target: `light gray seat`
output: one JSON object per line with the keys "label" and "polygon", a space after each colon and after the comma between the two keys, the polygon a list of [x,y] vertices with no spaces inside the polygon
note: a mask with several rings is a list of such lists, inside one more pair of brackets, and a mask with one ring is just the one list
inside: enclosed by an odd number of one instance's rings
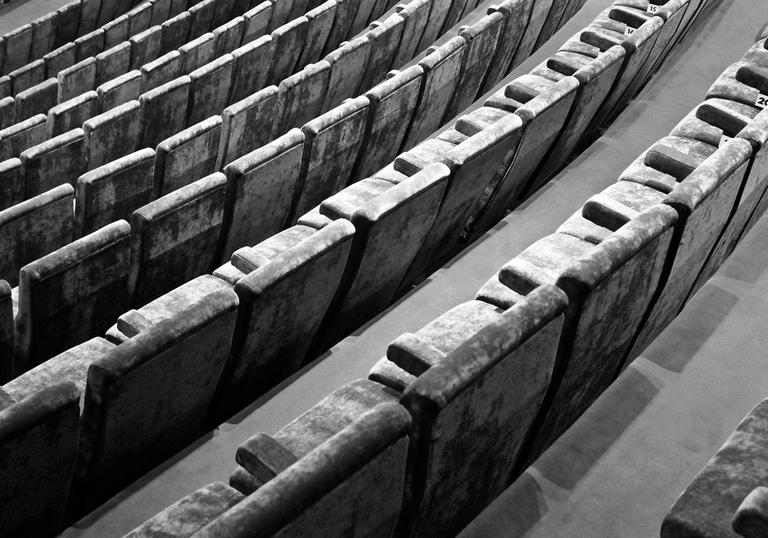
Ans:
{"label": "light gray seat", "polygon": [[[362,528],[367,536],[390,537],[400,513],[411,419],[406,410],[396,402],[394,396],[375,383],[363,380],[348,384],[311,410],[304,416],[285,428],[275,438],[283,450],[294,454],[295,462],[287,466],[274,466],[274,476],[245,499],[194,535],[198,538],[220,536],[239,537],[276,534],[308,536],[359,536]],[[260,451],[270,436],[259,436],[248,442],[249,449],[257,451],[254,459],[269,468],[271,451]]]}
{"label": "light gray seat", "polygon": [[130,227],[126,221],[117,221],[98,230],[22,267],[19,278],[18,295],[18,311],[15,322],[15,359],[17,372],[21,373],[70,347],[104,332],[128,307],[129,240]]}
{"label": "light gray seat", "polygon": [[220,392],[223,408],[232,410],[242,404],[249,403],[262,393],[299,369],[304,363],[309,347],[341,281],[352,243],[354,228],[348,221],[340,219],[319,230],[303,225],[293,226],[252,247],[245,247],[235,252],[230,262],[213,273],[231,283],[239,297],[238,326],[234,339],[231,357],[222,379]]}
{"label": "light gray seat", "polygon": [[511,480],[527,433],[544,399],[553,370],[567,301],[564,293],[553,286],[542,286],[518,297],[518,302],[506,310],[478,300],[461,303],[416,332],[401,335],[387,348],[387,357],[375,366],[371,377],[402,393],[401,402],[410,412],[415,426],[408,484],[403,505],[406,510],[400,527],[410,536],[453,536],[505,489]]}

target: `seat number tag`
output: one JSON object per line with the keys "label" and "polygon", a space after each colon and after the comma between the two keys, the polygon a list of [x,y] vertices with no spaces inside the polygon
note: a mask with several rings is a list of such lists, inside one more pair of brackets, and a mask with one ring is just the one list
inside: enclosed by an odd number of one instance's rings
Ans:
{"label": "seat number tag", "polygon": [[659,5],[653,4],[649,4],[647,10],[648,13],[650,14],[654,14],[658,12],[660,7]]}
{"label": "seat number tag", "polygon": [[768,95],[763,94],[759,93],[755,103],[756,106],[760,108],[765,109],[768,105]]}
{"label": "seat number tag", "polygon": [[624,35],[627,36],[629,36],[633,34],[635,30],[634,28],[630,26],[626,26],[625,29]]}

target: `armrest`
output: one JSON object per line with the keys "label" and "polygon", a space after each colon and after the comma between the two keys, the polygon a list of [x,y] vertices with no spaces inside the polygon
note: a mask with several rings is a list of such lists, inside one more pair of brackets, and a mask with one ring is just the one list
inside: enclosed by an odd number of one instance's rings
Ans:
{"label": "armrest", "polygon": [[768,536],[768,487],[757,487],[748,494],[735,513],[732,523],[732,527],[734,531],[745,538],[758,538]]}

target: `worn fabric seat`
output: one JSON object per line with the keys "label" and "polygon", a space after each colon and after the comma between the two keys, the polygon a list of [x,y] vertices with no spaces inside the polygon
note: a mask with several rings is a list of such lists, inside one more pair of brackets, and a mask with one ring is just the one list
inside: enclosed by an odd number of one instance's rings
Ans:
{"label": "worn fabric seat", "polygon": [[13,537],[54,535],[63,528],[66,503],[74,470],[77,448],[80,392],[73,383],[57,380],[51,384],[25,395],[16,395],[14,391],[0,388],[0,533],[4,536]]}
{"label": "worn fabric seat", "polygon": [[650,307],[627,360],[632,360],[662,331],[679,312],[692,291],[698,276],[730,216],[747,171],[753,147],[744,139],[734,138],[718,148],[680,137],[665,137],[646,152],[622,174],[621,180],[635,182],[668,194],[663,202],[675,208],[679,215],[679,246],[662,280],[662,288]]}
{"label": "worn fabric seat", "polygon": [[407,511],[400,526],[412,536],[454,535],[506,488],[511,479],[525,438],[547,390],[553,369],[567,300],[564,293],[553,286],[541,286],[519,297],[519,301],[506,310],[477,300],[458,305],[416,332],[401,335],[387,348],[387,357],[374,367],[370,377],[402,392],[401,402],[411,413],[414,425],[412,460],[409,464],[410,487],[406,490],[404,505]]}
{"label": "worn fabric seat", "polygon": [[505,307],[511,299],[502,286],[518,294],[534,284],[555,284],[567,293],[569,305],[552,383],[526,449],[527,462],[533,461],[583,413],[613,381],[659,283],[669,251],[678,214],[667,205],[657,204],[641,212],[595,197],[552,234],[536,242],[502,268],[497,278],[493,278],[478,292],[478,298]]}
{"label": "worn fabric seat", "polygon": [[[300,443],[309,442],[303,455],[297,445],[279,441],[284,449],[294,454],[295,462],[285,467],[276,466],[274,476],[245,499],[195,534],[197,538],[227,535],[231,537],[278,534],[308,536],[354,536],[363,528],[369,536],[390,536],[398,519],[402,500],[401,493],[404,486],[410,417],[407,411],[395,401],[393,395],[365,398],[346,407],[343,393],[335,396],[335,408],[318,404],[335,419],[322,421],[331,429],[317,436],[312,422],[302,423],[300,419],[292,426],[290,436]],[[359,386],[356,391],[380,391],[374,387]],[[263,436],[261,441],[250,449],[257,449],[265,445]]]}
{"label": "worn fabric seat", "polygon": [[259,395],[299,369],[304,364],[309,347],[341,281],[352,243],[354,228],[347,220],[339,219],[318,230],[302,225],[293,226],[252,247],[245,247],[235,252],[230,262],[216,270],[213,274],[232,284],[239,298],[237,329],[233,341],[232,352],[222,379],[219,394],[222,411],[253,401]]}
{"label": "worn fabric seat", "polygon": [[131,217],[132,232],[131,239],[131,272],[128,286],[133,306],[141,306],[184,283],[213,269],[221,234],[225,200],[226,177],[221,173],[214,173],[170,193],[134,211]]}
{"label": "worn fabric seat", "polygon": [[436,163],[395,185],[382,179],[371,178],[355,183],[324,201],[319,207],[319,215],[330,220],[341,218],[349,219],[355,227],[355,234],[349,258],[339,287],[318,334],[317,350],[322,351],[381,311],[390,304],[411,261],[418,251],[437,214],[450,173],[446,166]]}
{"label": "worn fabric seat", "polygon": [[4,254],[0,260],[0,277],[6,280],[12,285],[17,285],[19,278],[19,270],[25,265],[71,242],[73,238],[74,218],[72,208],[74,200],[74,190],[71,185],[63,184],[39,195],[33,197],[0,212],[0,249]]}
{"label": "worn fabric seat", "polygon": [[568,75],[551,86],[550,81],[536,75],[523,75],[486,101],[485,105],[518,115],[522,122],[522,136],[514,154],[503,174],[485,196],[481,197],[472,212],[472,233],[476,235],[484,232],[499,221],[509,209],[540,186],[535,181],[533,175],[556,140],[570,114],[580,81]]}
{"label": "worn fabric seat", "polygon": [[768,186],[768,163],[765,145],[768,140],[768,113],[764,112],[758,113],[751,107],[735,102],[722,99],[709,99],[697,107],[672,130],[671,135],[690,138],[716,146],[734,136],[748,141],[753,146],[748,168],[730,215],[707,260],[702,268],[690,293],[695,293],[712,275],[734,249],[738,241],[756,218],[764,212],[765,204],[762,208],[757,207],[765,197]]}
{"label": "worn fabric seat", "polygon": [[625,53],[623,47],[615,45],[603,52],[596,48],[597,57],[593,58],[571,52],[557,52],[531,72],[556,81],[566,76],[573,76],[579,83],[571,110],[562,130],[542,161],[533,180],[535,185],[541,185],[557,172],[566,162],[577,145],[584,136],[589,136],[587,129],[601,104],[608,96],[622,66]]}
{"label": "worn fabric seat", "polygon": [[204,420],[229,353],[236,319],[237,297],[227,283],[208,274],[191,281],[138,310],[131,310],[120,316],[116,325],[107,332],[106,338],[95,337],[52,358],[6,385],[10,393],[19,396],[34,393],[52,380],[68,379],[83,391],[78,461],[69,509],[73,515],[81,515],[159,462],[185,446],[201,433]]}
{"label": "worn fabric seat", "polygon": [[21,373],[70,347],[102,333],[129,307],[127,284],[129,271],[130,227],[126,221],[117,221],[102,228],[28,264],[20,270],[18,288],[14,290],[17,297],[14,351],[17,373]]}

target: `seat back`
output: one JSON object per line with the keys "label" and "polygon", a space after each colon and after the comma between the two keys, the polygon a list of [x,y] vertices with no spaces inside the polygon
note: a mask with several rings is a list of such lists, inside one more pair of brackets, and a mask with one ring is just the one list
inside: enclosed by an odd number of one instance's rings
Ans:
{"label": "seat back", "polygon": [[[282,118],[282,111],[277,109],[279,91],[277,86],[271,85],[260,90],[227,107],[222,113],[222,128],[218,167],[222,168],[236,159],[267,144],[272,138],[275,131],[276,118]],[[254,125],[259,125],[258,130],[250,127]]]}
{"label": "seat back", "polygon": [[12,285],[17,285],[19,278],[19,271],[24,265],[54,251],[72,241],[73,235],[74,219],[72,207],[74,199],[74,188],[68,184],[63,184],[0,212],[0,250],[5,254],[0,261],[0,277],[6,280]]}
{"label": "seat back", "polygon": [[537,185],[542,185],[563,166],[583,136],[588,135],[587,129],[601,104],[607,97],[623,64],[625,53],[624,47],[613,46],[604,52],[600,52],[597,58],[589,60],[586,64],[582,65],[572,52],[557,52],[546,61],[546,67],[563,75],[571,75],[580,82],[572,108],[560,134],[541,164],[533,181]]}
{"label": "seat back", "polygon": [[[746,140],[735,138],[719,148],[699,166],[691,170],[691,165],[686,165],[682,181],[671,189],[664,202],[675,208],[680,216],[679,244],[663,288],[646,315],[646,320],[636,340],[630,358],[638,355],[670,322],[679,312],[688,297],[703,266],[731,213],[744,180],[752,150],[751,146]],[[672,156],[667,155],[656,161],[660,167],[670,162],[672,167],[680,155]]]}
{"label": "seat back", "polygon": [[[529,462],[536,458],[580,416],[612,382],[621,368],[627,352],[658,287],[670,250],[678,214],[660,203],[638,214],[632,209],[619,208],[622,212],[615,212],[617,204],[602,204],[594,199],[561,227],[556,235],[566,249],[574,248],[564,236],[591,244],[598,242],[593,248],[576,247],[583,251],[574,255],[563,254],[558,264],[557,285],[567,293],[569,298],[569,315],[560,346],[557,369],[552,388],[547,397],[545,414],[537,419],[536,431],[526,455]],[[514,269],[514,261],[500,272],[500,282],[513,288],[520,280],[532,276],[524,267]],[[531,262],[536,256],[536,244],[531,249],[531,256],[522,255],[523,260]]]}
{"label": "seat back", "polygon": [[300,127],[320,114],[322,105],[327,91],[330,73],[330,65],[326,60],[308,65],[296,73],[287,77],[279,82],[279,98],[278,110],[282,111],[282,118],[276,118],[276,135],[281,135],[293,128]]}
{"label": "seat back", "polygon": [[220,116],[213,116],[182,131],[161,142],[157,147],[156,151],[154,181],[154,196],[158,197],[169,193],[179,188],[216,171],[220,141],[222,120]]}
{"label": "seat back", "polygon": [[736,202],[725,226],[699,274],[690,294],[693,294],[710,278],[732,251],[745,230],[768,186],[768,154],[764,145],[768,139],[768,129],[766,123],[768,113],[764,112],[757,114],[753,107],[721,99],[711,99],[701,104],[684,119],[672,132],[713,145],[718,146],[734,136],[747,140],[751,145],[753,150],[747,172],[737,196]]}
{"label": "seat back", "polygon": [[361,148],[364,142],[364,135],[369,112],[369,101],[364,97],[358,97],[342,104],[306,123],[302,128],[305,137],[300,184],[291,219],[292,222],[328,197],[339,191],[348,184]]}
{"label": "seat back", "polygon": [[226,192],[227,199],[225,213],[223,250],[219,256],[220,261],[228,260],[238,248],[253,245],[284,229],[288,222],[299,183],[305,135],[297,129],[292,130],[266,145],[250,152],[228,165],[224,170],[228,181]]}
{"label": "seat back", "polygon": [[[407,272],[400,288],[401,293],[441,265],[455,253],[461,237],[475,207],[495,186],[503,176],[515,153],[522,135],[523,127],[521,119],[513,114],[506,114],[499,121],[471,136],[448,151],[441,160],[453,170],[437,215],[422,245]],[[458,121],[456,127],[462,127]]]}
{"label": "seat back", "polygon": [[503,216],[505,211],[541,186],[532,176],[543,160],[561,132],[570,114],[580,82],[572,77],[566,77],[550,87],[543,87],[541,91],[536,88],[537,82],[534,75],[524,75],[506,87],[503,98],[491,98],[487,104],[513,112],[522,118],[524,126],[523,134],[514,157],[492,196],[478,218],[477,233],[485,231],[497,223]]}
{"label": "seat back", "polygon": [[[237,327],[231,359],[222,382],[222,396],[236,401],[238,392],[242,392],[251,401],[262,392],[296,371],[303,365],[310,344],[341,280],[351,246],[354,229],[348,221],[338,220],[318,231],[302,225],[295,226],[256,246],[237,250],[231,264],[243,272],[235,286],[240,302]],[[276,244],[282,239],[283,245]]]}
{"label": "seat back", "polygon": [[[374,193],[370,199],[349,200],[349,204],[345,203],[344,191],[320,204],[320,213],[330,218],[349,218],[355,227],[355,237],[343,280],[320,330],[327,346],[361,325],[388,306],[392,301],[406,271],[421,246],[438,212],[451,171],[442,164],[436,163],[394,186],[388,185],[383,180],[369,179],[363,181],[384,184],[382,190]],[[347,188],[353,191],[364,182],[359,182]]]}
{"label": "seat back", "polygon": [[411,413],[414,425],[412,460],[408,463],[411,488],[406,491],[404,506],[413,510],[405,519],[411,521],[410,534],[417,536],[455,534],[506,488],[511,479],[523,442],[544,398],[554,366],[566,302],[565,294],[551,285],[535,289],[506,311],[477,300],[454,308],[417,333],[397,338],[386,355],[418,377],[403,391],[402,403]]}
{"label": "seat back", "polygon": [[498,48],[506,48],[508,44],[500,41],[504,27],[505,21],[504,16],[501,12],[493,11],[473,24],[462,29],[459,34],[467,43],[467,48],[460,78],[450,104],[443,115],[441,125],[470,106],[478,96],[480,89],[493,60],[494,54]]}
{"label": "seat back", "polygon": [[420,96],[403,145],[404,151],[411,148],[438,129],[449,106],[460,81],[466,54],[469,48],[464,37],[456,36],[436,49],[421,60],[418,64],[424,71]]}
{"label": "seat back", "polygon": [[128,219],[133,211],[153,200],[155,156],[154,150],[146,148],[120,158],[86,173],[79,177],[76,184],[75,237],[81,237],[119,219]]}
{"label": "seat back", "polygon": [[603,22],[595,22],[582,32],[581,40],[604,50],[614,45],[620,45],[625,48],[626,54],[622,69],[608,97],[602,104],[588,129],[591,131],[603,124],[608,117],[624,108],[632,95],[627,91],[645,64],[654,46],[659,33],[663,25],[663,20],[657,16],[646,19],[635,17],[623,17],[617,15],[621,8],[609,8],[603,15]]}
{"label": "seat back", "polygon": [[22,372],[71,347],[103,332],[128,308],[127,286],[130,251],[129,243],[130,227],[126,221],[117,221],[98,230],[22,267],[19,278],[18,313],[16,320],[15,353],[17,371]]}
{"label": "seat back", "polygon": [[25,172],[25,198],[32,198],[64,183],[74,186],[78,177],[87,171],[87,155],[85,149],[85,141],[82,129],[77,128],[43,142],[24,151],[20,156]]}
{"label": "seat back", "polygon": [[383,167],[397,155],[408,131],[408,127],[418,102],[422,82],[423,70],[420,66],[412,66],[402,71],[396,71],[394,75],[379,84],[365,94],[370,102],[370,113],[366,129],[365,142],[361,149],[352,179],[354,181],[367,177]]}
{"label": "seat back", "polygon": [[478,298],[505,307],[532,286],[547,283],[555,284],[568,294],[569,306],[551,386],[525,451],[528,462],[532,461],[572,424],[614,379],[630,346],[661,279],[673,236],[676,213],[658,202],[642,211],[607,196],[596,196],[561,226],[557,233],[544,237],[511,261],[479,291]]}
{"label": "seat back", "polygon": [[57,534],[64,526],[64,512],[72,478],[77,449],[80,392],[70,383],[60,383],[44,389],[18,402],[3,406],[0,410],[0,506],[0,532],[5,536],[45,536]]}
{"label": "seat back", "polygon": [[129,288],[133,306],[141,306],[184,283],[213,269],[220,237],[224,210],[226,178],[223,173],[214,173],[166,195],[136,210],[131,217],[132,232],[131,239],[131,269]]}
{"label": "seat back", "polygon": [[73,511],[83,513],[198,437],[207,411],[230,351],[237,312],[238,298],[227,283],[209,275],[193,280],[140,309],[124,313],[107,336],[120,343],[94,362],[89,369],[82,420]]}
{"label": "seat back", "polygon": [[405,20],[399,13],[393,13],[382,21],[376,21],[372,22],[365,36],[371,44],[371,48],[366,69],[360,76],[360,88],[367,90],[383,80],[390,68],[397,68],[402,66],[392,64],[397,52],[405,25]]}
{"label": "seat back", "polygon": [[524,34],[533,4],[533,0],[504,0],[497,5],[493,5],[488,8],[488,13],[499,12],[504,16],[504,26],[499,38],[498,44],[493,55],[481,88],[482,94],[490,91],[507,74],[511,67],[519,44]]}
{"label": "seat back", "polygon": [[282,472],[241,502],[197,533],[196,537],[230,536],[234,538],[249,536],[353,536],[364,530],[367,536],[390,536],[400,512],[401,494],[404,483],[410,416],[399,404],[392,402],[382,404],[365,414]]}

